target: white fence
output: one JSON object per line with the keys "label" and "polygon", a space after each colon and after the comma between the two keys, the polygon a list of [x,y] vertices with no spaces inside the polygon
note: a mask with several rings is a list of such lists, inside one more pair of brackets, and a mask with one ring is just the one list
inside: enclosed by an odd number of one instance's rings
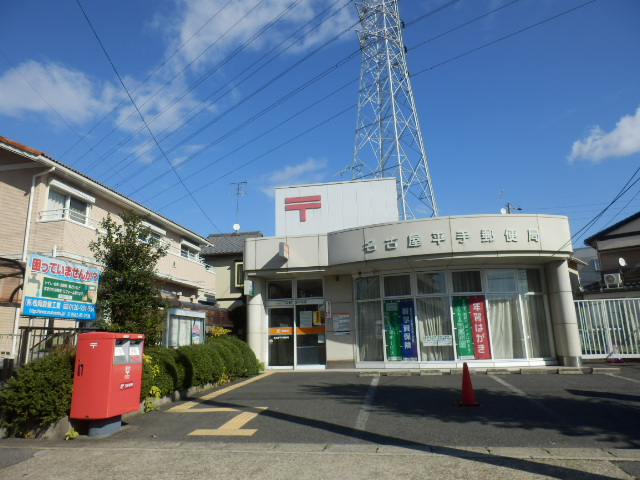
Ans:
{"label": "white fence", "polygon": [[640,357],[640,298],[629,298],[627,299],[604,299],[575,301],[576,312],[578,319],[583,358],[627,358]]}

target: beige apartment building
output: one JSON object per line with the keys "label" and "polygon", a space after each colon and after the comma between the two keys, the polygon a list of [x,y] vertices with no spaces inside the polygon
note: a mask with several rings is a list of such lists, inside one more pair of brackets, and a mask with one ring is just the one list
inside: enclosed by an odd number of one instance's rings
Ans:
{"label": "beige apartment building", "polygon": [[[201,247],[212,246],[208,240],[182,226],[36,150],[0,136],[0,263],[0,267],[17,270],[16,261],[24,265],[31,254],[44,255],[66,261],[99,268],[89,248],[89,243],[96,238],[100,223],[108,214],[117,215],[124,211],[133,211],[143,217],[155,237],[169,245],[168,253],[157,265],[161,294],[172,301],[168,311],[166,341],[169,346],[202,341],[207,319],[215,301],[215,274],[200,257]],[[20,308],[21,292],[15,292],[9,275],[0,275],[0,357],[15,357],[20,327],[39,325],[51,325],[51,318],[22,317]],[[75,326],[75,320],[56,320],[55,327]]]}

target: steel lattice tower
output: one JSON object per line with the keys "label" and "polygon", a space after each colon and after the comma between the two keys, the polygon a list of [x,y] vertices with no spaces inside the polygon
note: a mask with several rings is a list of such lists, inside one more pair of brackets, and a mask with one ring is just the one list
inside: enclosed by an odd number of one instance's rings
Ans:
{"label": "steel lattice tower", "polygon": [[402,29],[404,25],[399,16],[398,0],[364,0],[356,4],[361,24],[358,34],[362,56],[357,124],[353,163],[351,167],[353,179],[396,177],[398,188],[398,204],[401,220],[416,218],[415,211],[422,206],[430,210],[430,216],[439,216],[434,195],[405,55],[406,51],[402,38]]}

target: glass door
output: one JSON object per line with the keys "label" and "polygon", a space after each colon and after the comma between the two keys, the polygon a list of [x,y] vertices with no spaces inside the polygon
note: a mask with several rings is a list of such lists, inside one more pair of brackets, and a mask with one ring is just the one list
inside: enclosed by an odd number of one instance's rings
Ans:
{"label": "glass door", "polygon": [[269,336],[268,340],[269,358],[268,362],[270,366],[294,366],[294,307],[284,307],[282,308],[269,308]]}
{"label": "glass door", "polygon": [[312,304],[308,305],[296,305],[296,349],[297,365],[326,365],[326,359],[325,316],[320,304]]}

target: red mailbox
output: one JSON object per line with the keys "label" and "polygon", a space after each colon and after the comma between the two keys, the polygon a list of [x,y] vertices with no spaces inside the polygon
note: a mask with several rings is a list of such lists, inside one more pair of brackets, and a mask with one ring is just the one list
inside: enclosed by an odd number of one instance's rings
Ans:
{"label": "red mailbox", "polygon": [[140,405],[144,335],[102,332],[79,334],[70,417],[78,419],[107,419],[138,410]]}

